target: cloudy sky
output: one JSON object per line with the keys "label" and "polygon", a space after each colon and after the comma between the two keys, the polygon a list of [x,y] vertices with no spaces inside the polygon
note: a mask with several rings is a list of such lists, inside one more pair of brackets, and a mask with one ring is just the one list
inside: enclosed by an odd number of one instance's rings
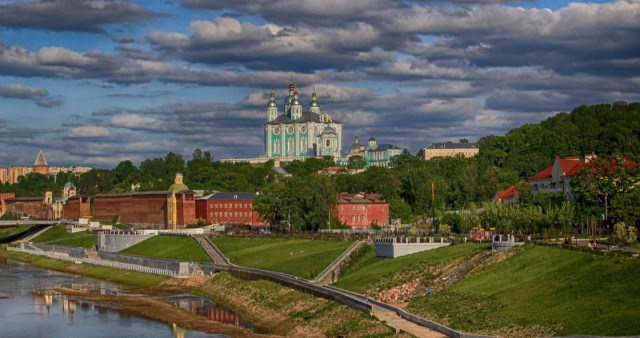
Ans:
{"label": "cloudy sky", "polygon": [[51,165],[86,165],[110,169],[126,158],[136,162],[178,151],[188,159],[195,148],[211,151],[215,159],[233,156],[257,156],[263,152],[263,129],[269,92],[273,88],[281,105],[292,75],[305,107],[314,86],[322,109],[344,124],[343,149],[348,149],[357,134],[363,140],[374,134],[379,143],[391,143],[416,153],[419,148],[434,142],[466,138],[472,141],[489,134],[501,135],[510,129],[526,123],[536,123],[553,114],[584,104],[640,101],[640,0],[573,2],[562,0],[521,1],[481,0],[215,0],[156,0],[134,1],[81,0],[0,1],[0,167],[32,165],[41,148]]}

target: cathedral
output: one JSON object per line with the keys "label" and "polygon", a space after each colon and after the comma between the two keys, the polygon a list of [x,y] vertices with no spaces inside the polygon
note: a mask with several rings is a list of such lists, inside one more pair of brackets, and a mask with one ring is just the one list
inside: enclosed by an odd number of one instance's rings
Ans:
{"label": "cathedral", "polygon": [[283,115],[279,115],[278,106],[273,91],[270,95],[270,99],[267,105],[267,121],[264,125],[265,149],[265,156],[269,158],[279,157],[283,159],[297,157],[331,156],[337,159],[341,157],[342,131],[343,124],[333,120],[329,114],[321,112],[314,88],[308,111],[303,112],[301,103],[295,86],[291,80],[288,97],[284,98]]}

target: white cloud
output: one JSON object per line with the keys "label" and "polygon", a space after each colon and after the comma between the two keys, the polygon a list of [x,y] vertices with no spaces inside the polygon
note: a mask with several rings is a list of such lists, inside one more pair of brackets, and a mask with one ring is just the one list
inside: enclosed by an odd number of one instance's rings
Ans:
{"label": "white cloud", "polygon": [[166,128],[166,125],[161,121],[157,119],[149,117],[145,117],[135,114],[126,114],[124,115],[118,115],[113,117],[109,122],[110,126],[116,127],[132,129],[161,130]]}
{"label": "white cloud", "polygon": [[71,129],[67,135],[68,137],[73,138],[104,138],[112,136],[110,132],[107,128],[102,127],[88,126],[84,126],[82,127],[76,127]]}

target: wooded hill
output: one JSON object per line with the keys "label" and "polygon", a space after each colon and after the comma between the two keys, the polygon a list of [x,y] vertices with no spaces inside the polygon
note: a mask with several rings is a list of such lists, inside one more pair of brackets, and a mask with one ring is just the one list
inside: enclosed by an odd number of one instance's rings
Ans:
{"label": "wooded hill", "polygon": [[374,167],[355,175],[337,175],[333,177],[317,177],[316,171],[335,164],[331,158],[284,163],[283,167],[294,176],[288,179],[280,178],[272,171],[273,161],[255,167],[246,163],[235,164],[215,162],[209,152],[197,149],[188,162],[180,154],[170,153],[163,158],[147,159],[137,167],[130,161],[123,161],[115,169],[94,169],[78,178],[71,175],[59,174],[57,179],[32,173],[13,185],[0,185],[0,192],[16,192],[16,196],[40,196],[43,189],[48,187],[57,196],[68,179],[78,186],[79,192],[93,196],[97,193],[129,191],[131,184],[140,184],[140,191],[163,190],[168,188],[177,172],[183,173],[185,182],[190,188],[208,191],[258,191],[272,193],[272,201],[286,201],[275,220],[291,217],[300,228],[316,228],[326,223],[328,204],[334,200],[325,196],[342,192],[381,192],[390,204],[391,217],[410,221],[416,215],[431,214],[431,184],[435,183],[436,193],[435,207],[438,211],[457,210],[490,199],[496,191],[518,183],[552,164],[556,156],[583,156],[592,152],[600,156],[618,154],[638,162],[640,154],[640,103],[618,103],[576,107],[571,113],[560,113],[537,124],[528,124],[510,131],[503,136],[486,136],[479,140],[479,156],[472,158],[437,158],[426,162],[407,153],[393,159],[391,168]]}

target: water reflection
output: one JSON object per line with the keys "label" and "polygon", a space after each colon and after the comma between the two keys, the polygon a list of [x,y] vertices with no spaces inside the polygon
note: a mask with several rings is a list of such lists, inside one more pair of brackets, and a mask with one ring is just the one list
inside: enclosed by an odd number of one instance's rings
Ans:
{"label": "water reflection", "polygon": [[118,293],[119,287],[98,280],[39,269],[24,263],[8,260],[0,263],[0,338],[59,337],[94,337],[98,338],[115,337],[157,338],[166,337],[195,338],[216,336],[182,328],[175,325],[137,316],[118,307],[65,296],[43,290],[62,286],[82,290],[92,290],[97,293],[112,295]]}
{"label": "water reflection", "polygon": [[213,321],[244,327],[250,329],[253,333],[253,325],[238,315],[230,311],[215,305],[205,298],[194,296],[176,296],[165,298],[165,301],[170,302],[184,310],[194,314],[197,314]]}

